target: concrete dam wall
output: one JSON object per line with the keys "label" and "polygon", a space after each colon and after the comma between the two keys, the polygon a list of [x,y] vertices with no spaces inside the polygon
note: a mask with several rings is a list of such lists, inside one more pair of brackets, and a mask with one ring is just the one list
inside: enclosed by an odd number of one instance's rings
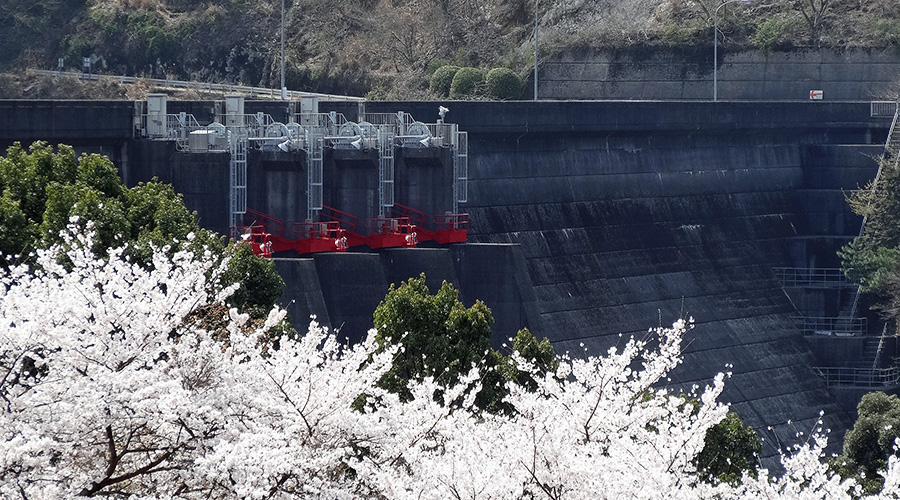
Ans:
{"label": "concrete dam wall", "polygon": [[[812,368],[818,361],[791,317],[798,313],[771,268],[833,265],[835,247],[858,230],[859,220],[847,211],[840,193],[875,176],[875,164],[867,154],[878,154],[891,120],[871,115],[868,103],[681,103],[671,102],[401,103],[367,102],[367,112],[405,111],[428,121],[440,103],[450,108],[447,118],[469,133],[469,202],[461,207],[472,216],[468,243],[443,248],[386,250],[376,253],[322,254],[307,258],[275,260],[288,285],[285,297],[295,321],[313,314],[352,340],[371,327],[371,313],[390,284],[425,271],[433,288],[445,279],[456,284],[466,305],[481,298],[494,310],[496,345],[525,325],[551,340],[559,352],[601,354],[630,335],[643,337],[650,328],[669,325],[680,316],[696,318],[684,345],[685,363],[671,377],[674,388],[705,382],[731,364],[733,374],[722,397],[767,440],[764,455],[771,457],[779,443],[792,442],[797,431],[810,432],[823,410],[835,444],[852,421]],[[104,133],[102,146],[117,153],[130,184],[156,175],[186,192],[186,204],[202,213],[201,222],[218,229],[227,186],[227,155],[186,155],[122,134]],[[291,218],[292,199],[306,195],[292,187],[306,174],[303,162],[275,168],[262,157],[251,161],[248,199],[258,199],[278,217]],[[428,175],[419,172],[405,189],[420,200],[444,197],[449,186],[426,182]],[[341,183],[325,189],[335,200],[359,195]],[[0,120],[0,142],[16,135]],[[358,176],[372,175],[357,165]],[[64,141],[61,133],[48,139]]]}
{"label": "concrete dam wall", "polygon": [[[694,316],[697,325],[687,336],[684,365],[672,375],[672,385],[685,387],[705,381],[731,363],[733,374],[723,398],[772,445],[791,441],[798,430],[809,431],[825,410],[827,427],[845,430],[849,418],[809,366],[817,364],[791,317],[797,314],[771,269],[782,266],[835,265],[834,243],[858,232],[860,220],[846,208],[840,188],[851,189],[873,177],[877,168],[869,154],[880,153],[886,122],[870,122],[868,104],[828,107],[807,103],[793,105],[766,103],[735,105],[660,103],[563,103],[511,104],[501,116],[486,105],[448,106],[472,139],[468,211],[473,219],[469,241],[516,244],[521,248],[534,289],[540,323],[530,325],[561,351],[601,353],[622,341],[620,334],[638,336],[680,317]],[[850,120],[839,124],[833,111]]]}

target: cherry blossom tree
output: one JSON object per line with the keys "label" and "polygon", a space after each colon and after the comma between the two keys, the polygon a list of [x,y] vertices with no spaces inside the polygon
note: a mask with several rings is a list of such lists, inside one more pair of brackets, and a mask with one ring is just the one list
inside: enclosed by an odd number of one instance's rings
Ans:
{"label": "cherry blossom tree", "polygon": [[[506,499],[687,498],[848,499],[861,494],[854,482],[834,475],[823,461],[824,438],[821,434],[784,452],[785,474],[775,477],[764,470],[736,485],[701,482],[693,465],[708,429],[722,419],[728,407],[715,401],[727,379],[726,373],[687,393],[664,388],[667,374],[681,362],[680,344],[690,321],[652,332],[646,340],[627,339],[603,356],[563,357],[554,373],[543,373],[514,351],[516,368],[531,373],[537,389],[509,383],[509,397],[516,410],[511,416],[478,411],[472,388],[486,377],[475,368],[461,374],[457,386],[443,387],[430,374],[410,386],[413,397],[406,402],[376,385],[390,367],[394,351],[376,351],[374,330],[359,346],[341,346],[335,336],[313,323],[301,339],[282,338],[278,349],[266,344],[266,331],[281,320],[284,313],[276,308],[256,324],[235,309],[228,310],[223,333],[204,330],[190,313],[206,306],[222,303],[234,285],[213,296],[208,291],[227,265],[210,256],[184,250],[188,241],[154,251],[152,267],[131,264],[120,247],[101,257],[91,253],[93,235],[75,229],[63,246],[36,253],[34,272],[18,265],[0,273],[0,498],[51,499],[81,496],[116,496],[126,498],[269,498]],[[890,458],[880,499],[900,493],[900,467]],[[362,393],[370,396],[362,407],[353,405]]]}
{"label": "cherry blossom tree", "polygon": [[218,279],[228,263],[219,263],[208,253],[198,260],[192,252],[157,249],[150,270],[122,259],[123,249],[113,249],[104,260],[91,254],[92,236],[79,234],[67,240],[65,266],[59,264],[59,247],[36,254],[39,270],[31,275],[26,267],[13,267],[0,282],[0,498],[61,498],[83,495],[256,498],[272,493],[313,488],[326,491],[342,477],[333,473],[363,433],[355,432],[347,411],[355,395],[372,386],[383,365],[381,356],[369,359],[370,343],[343,350],[335,338],[314,325],[300,341],[282,340],[279,351],[260,349],[264,332],[283,318],[283,311],[273,310],[259,328],[248,328],[248,317],[232,309],[227,322],[228,340],[223,343],[188,320],[191,312],[210,303],[221,303],[237,286],[228,287],[218,297],[207,296],[207,281]]}

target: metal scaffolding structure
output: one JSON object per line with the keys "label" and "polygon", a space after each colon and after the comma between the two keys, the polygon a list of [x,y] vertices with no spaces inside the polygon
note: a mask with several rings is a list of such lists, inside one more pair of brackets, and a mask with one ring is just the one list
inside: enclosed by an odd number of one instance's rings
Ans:
{"label": "metal scaffolding structure", "polygon": [[[230,95],[216,105],[216,120],[206,125],[200,125],[194,116],[188,113],[168,114],[165,94],[149,94],[146,103],[135,107],[135,128],[140,137],[175,142],[178,151],[192,153],[229,153],[229,218],[232,239],[246,236],[247,192],[247,156],[250,149],[304,153],[307,165],[307,207],[305,224],[341,222],[338,229],[301,231],[297,235],[320,234],[319,239],[338,238],[336,231],[340,229],[342,242],[362,242],[374,248],[399,245],[415,246],[420,236],[444,243],[465,241],[469,215],[459,213],[459,204],[468,202],[468,137],[466,132],[460,132],[457,125],[444,123],[443,115],[449,110],[439,107],[440,121],[430,124],[419,122],[406,112],[368,114],[361,112],[357,123],[336,112],[318,113],[318,102],[300,101],[300,113],[289,113],[287,123],[278,122],[266,113],[244,114],[244,96]],[[331,207],[324,214],[324,162],[326,149],[341,151],[344,158],[370,161],[377,157],[378,175],[378,220],[364,223],[379,240],[367,240],[365,236],[353,235],[355,228],[346,227],[342,220],[336,221],[333,214],[341,212]],[[407,217],[395,215],[399,206],[395,201],[395,163],[397,150],[422,150],[412,155],[439,158],[442,147],[448,149],[452,156],[452,208],[430,220],[423,214],[414,226]],[[436,227],[433,231],[425,229],[426,222]],[[328,248],[325,243],[314,247]],[[263,213],[264,218],[276,220]]]}

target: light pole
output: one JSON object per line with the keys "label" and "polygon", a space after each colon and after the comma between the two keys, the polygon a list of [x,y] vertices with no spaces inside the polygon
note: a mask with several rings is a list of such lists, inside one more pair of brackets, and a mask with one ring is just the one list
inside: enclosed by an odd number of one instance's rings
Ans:
{"label": "light pole", "polygon": [[535,11],[534,44],[534,95],[533,97],[534,101],[538,101],[538,8],[539,0],[535,0]]}
{"label": "light pole", "polygon": [[286,100],[287,94],[285,84],[285,0],[282,0],[281,5],[281,76],[280,82],[281,94],[281,98]]}
{"label": "light pole", "polygon": [[721,4],[715,9],[714,14],[714,73],[713,77],[714,97],[714,101],[717,101],[717,46],[718,32],[717,28],[718,12],[724,6],[737,1],[743,2],[747,2],[751,0],[727,0]]}

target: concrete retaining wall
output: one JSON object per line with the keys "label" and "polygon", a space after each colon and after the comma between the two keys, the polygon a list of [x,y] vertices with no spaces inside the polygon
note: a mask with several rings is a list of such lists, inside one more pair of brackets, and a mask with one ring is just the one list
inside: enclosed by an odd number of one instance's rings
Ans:
{"label": "concrete retaining wall", "polygon": [[[735,52],[720,44],[717,78],[718,82],[718,98],[722,100],[808,100],[810,89],[822,90],[826,100],[867,100],[876,99],[897,83],[900,76],[900,54],[895,49],[834,51],[820,50],[763,53],[750,51]],[[672,99],[711,100],[713,96],[713,46],[680,51],[660,49],[644,50],[637,48],[611,52],[585,50],[565,53],[548,58],[540,66],[538,76],[538,96],[543,99]],[[533,95],[533,82],[525,86],[528,99]]]}

